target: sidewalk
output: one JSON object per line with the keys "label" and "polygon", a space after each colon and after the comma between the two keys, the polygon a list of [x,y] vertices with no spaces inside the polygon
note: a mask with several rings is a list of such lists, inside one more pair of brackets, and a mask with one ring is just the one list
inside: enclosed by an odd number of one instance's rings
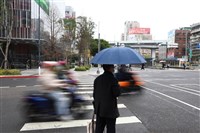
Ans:
{"label": "sidewalk", "polygon": [[[39,69],[24,69],[22,70],[21,71],[21,75],[4,75],[0,76],[0,78],[35,78],[39,77]],[[92,68],[90,70],[84,71],[74,71],[74,69],[71,69],[71,71],[73,71],[75,75],[75,76],[79,77],[81,76],[90,74],[91,75],[98,75],[97,73],[97,69],[99,68]],[[103,71],[103,70],[104,69],[100,68],[99,69],[101,74]],[[40,70],[40,74],[41,74],[43,70],[41,68]]]}
{"label": "sidewalk", "polygon": [[[39,77],[39,69],[23,69],[25,70],[21,70],[21,75],[10,75],[0,76],[0,78],[35,78]],[[90,68],[90,70],[84,71],[74,71],[74,69],[71,69],[71,71],[73,71],[76,77],[80,77],[86,75],[88,75],[95,76],[95,77],[103,73],[104,72],[102,67],[99,68],[100,73],[98,75],[97,71],[98,69],[97,67],[94,67]],[[135,71],[140,70],[140,68],[134,68]],[[171,69],[178,70],[177,68],[169,68]],[[157,68],[147,68],[150,69],[159,69]],[[43,70],[41,68],[40,73],[41,74]],[[200,70],[198,69],[193,69],[198,71]]]}

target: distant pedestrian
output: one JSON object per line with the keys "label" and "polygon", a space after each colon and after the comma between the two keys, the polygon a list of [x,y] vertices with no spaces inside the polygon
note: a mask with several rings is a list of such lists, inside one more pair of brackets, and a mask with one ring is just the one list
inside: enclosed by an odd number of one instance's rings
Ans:
{"label": "distant pedestrian", "polygon": [[165,69],[165,63],[162,63],[162,69]]}
{"label": "distant pedestrian", "polygon": [[144,66],[145,66],[144,62],[141,66],[141,70],[145,70]]}
{"label": "distant pedestrian", "polygon": [[167,69],[169,69],[169,64],[167,64]]}
{"label": "distant pedestrian", "polygon": [[184,71],[186,68],[186,66],[184,62],[183,65]]}
{"label": "distant pedestrian", "polygon": [[114,70],[114,65],[103,65],[104,73],[97,77],[94,81],[94,89],[93,93],[94,103],[93,101],[94,107],[94,112],[96,115],[96,129],[95,133],[103,133],[105,126],[107,129],[107,133],[115,133],[116,131],[116,118],[119,117],[119,113],[117,105],[117,98],[120,94],[120,90],[119,86],[118,81],[114,76],[113,74]]}

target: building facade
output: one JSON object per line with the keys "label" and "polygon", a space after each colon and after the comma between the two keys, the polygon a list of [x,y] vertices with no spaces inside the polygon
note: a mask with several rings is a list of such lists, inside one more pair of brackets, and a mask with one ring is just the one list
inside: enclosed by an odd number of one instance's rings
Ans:
{"label": "building facade", "polygon": [[121,38],[124,39],[121,41],[135,41],[148,40],[152,40],[152,35],[150,33],[150,28],[142,28],[140,27],[140,23],[136,21],[126,21],[124,24],[124,33],[123,33]]}
{"label": "building facade", "polygon": [[[23,0],[25,1],[19,0],[10,0],[11,4],[11,6],[13,6],[13,19],[12,36],[14,38],[30,38],[31,36],[31,0]],[[4,29],[9,27],[7,27],[7,24],[12,22],[11,21],[7,16],[3,16],[4,20],[5,20],[3,24],[5,28],[1,28],[0,33],[0,37],[6,37],[6,32],[8,32]],[[8,13],[12,13],[11,11],[11,7],[9,5],[9,9]],[[4,0],[4,4],[5,2],[7,0]],[[4,12],[3,10],[2,12]],[[5,5],[6,7],[6,4]]]}
{"label": "building facade", "polygon": [[179,44],[178,45],[178,46],[175,50],[174,56],[178,58],[182,58],[186,60],[184,61],[188,61],[188,51],[189,45],[190,33],[190,29],[189,27],[185,27],[183,28],[177,29],[175,32],[175,43]]}
{"label": "building facade", "polygon": [[[13,67],[13,68],[17,67],[22,68],[26,67],[28,59],[29,60],[35,60],[31,63],[36,62],[37,47],[37,42],[31,38],[31,0],[3,0],[4,6],[4,7],[0,9],[1,10],[1,14],[0,14],[3,21],[1,21],[0,34],[0,42],[4,51],[6,49],[7,41],[7,37],[11,38],[11,40],[8,53],[8,67]],[[4,62],[4,57],[2,53],[0,53],[0,63]],[[11,33],[9,36],[9,31],[11,31]]]}
{"label": "building facade", "polygon": [[190,44],[190,49],[189,56],[191,57],[191,61],[196,64],[200,64],[200,23],[196,23],[192,25],[191,24],[191,29]]}
{"label": "building facade", "polygon": [[65,18],[75,18],[76,16],[76,14],[71,6],[65,6]]}

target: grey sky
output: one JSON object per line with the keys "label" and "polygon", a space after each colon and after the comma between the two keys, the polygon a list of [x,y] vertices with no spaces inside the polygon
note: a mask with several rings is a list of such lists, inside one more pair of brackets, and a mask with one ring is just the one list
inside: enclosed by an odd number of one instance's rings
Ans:
{"label": "grey sky", "polygon": [[[194,23],[200,22],[199,9],[199,0],[50,0],[57,4],[60,10],[62,16],[64,16],[64,9],[65,5],[73,7],[76,12],[76,16],[86,16],[91,18],[96,24],[100,23],[100,30],[101,38],[105,39],[109,41],[119,41],[122,33],[124,32],[124,21],[138,21],[141,27],[146,28],[150,28],[153,39],[158,40],[166,40],[169,31],[176,28],[187,26],[189,26]],[[98,27],[95,30],[95,38],[97,38],[98,32]]]}

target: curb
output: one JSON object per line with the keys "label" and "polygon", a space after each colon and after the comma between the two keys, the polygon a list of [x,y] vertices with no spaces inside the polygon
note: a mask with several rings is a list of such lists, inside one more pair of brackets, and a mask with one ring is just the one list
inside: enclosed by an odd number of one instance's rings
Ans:
{"label": "curb", "polygon": [[9,76],[0,76],[0,80],[2,78],[38,78],[40,76],[38,75],[26,75],[28,76],[24,75],[13,75]]}

